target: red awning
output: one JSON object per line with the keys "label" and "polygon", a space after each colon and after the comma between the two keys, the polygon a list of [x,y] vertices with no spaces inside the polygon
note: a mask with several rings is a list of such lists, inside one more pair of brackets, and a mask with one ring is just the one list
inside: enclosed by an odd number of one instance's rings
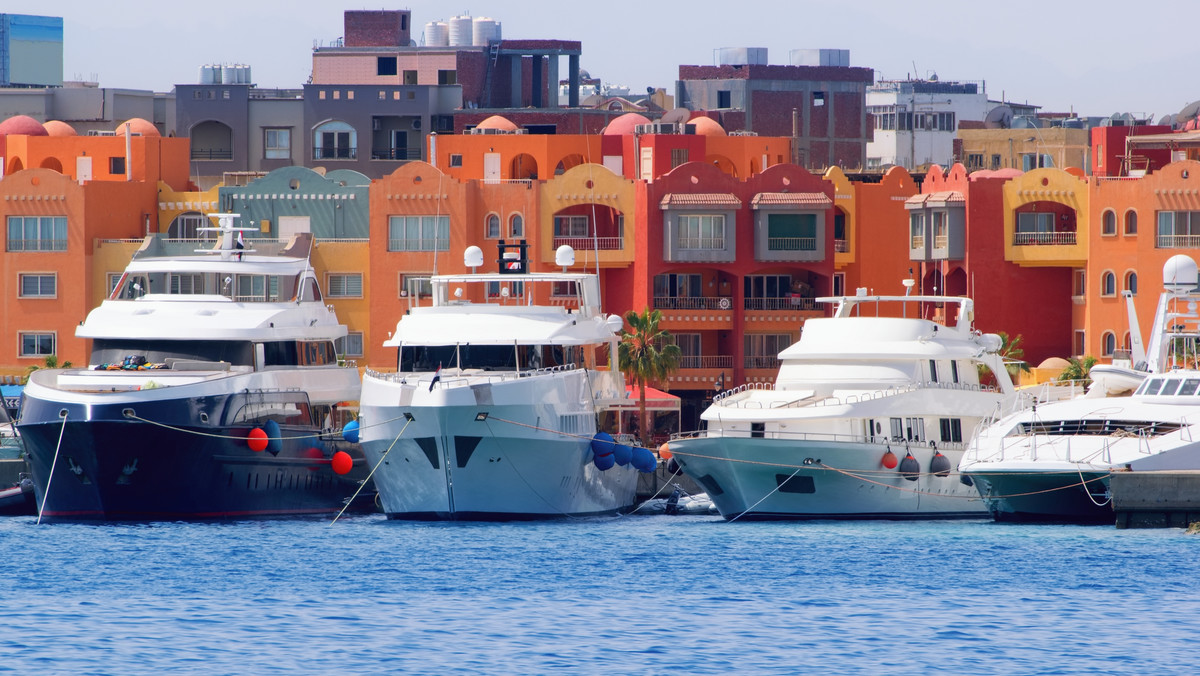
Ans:
{"label": "red awning", "polygon": [[[646,402],[647,410],[661,411],[665,410],[676,411],[680,410],[680,401],[679,397],[651,387],[646,387]],[[617,408],[637,410],[640,389],[635,386],[626,386],[626,398],[619,404]]]}

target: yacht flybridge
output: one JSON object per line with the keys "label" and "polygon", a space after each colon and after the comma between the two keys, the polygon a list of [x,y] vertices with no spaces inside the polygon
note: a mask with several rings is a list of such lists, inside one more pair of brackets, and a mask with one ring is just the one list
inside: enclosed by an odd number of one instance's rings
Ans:
{"label": "yacht flybridge", "polygon": [[[195,242],[165,242],[155,235],[147,236],[110,296],[77,327],[76,335],[92,342],[88,366],[34,371],[26,385],[19,428],[27,446],[41,517],[75,519],[215,518],[336,513],[355,492],[365,474],[359,449],[337,437],[338,428],[347,420],[361,388],[357,368],[339,365],[333,342],[347,334],[330,306],[325,304],[309,258],[312,234],[296,235],[288,244],[258,243],[264,253],[247,248],[231,214],[211,214],[219,222],[215,247],[194,250]],[[357,456],[360,471],[343,475],[332,470],[352,465]]]}
{"label": "yacht flybridge", "polygon": [[[673,439],[668,446],[685,473],[702,485],[725,519],[910,518],[979,517],[987,514],[974,489],[952,471],[980,423],[1015,403],[1015,392],[999,353],[1001,338],[972,330],[974,302],[969,298],[940,296],[870,296],[861,288],[856,296],[821,298],[817,301],[835,306],[831,317],[806,320],[800,340],[779,354],[780,366],[774,386],[745,385],[718,395],[702,417],[708,428]],[[990,372],[989,381],[980,382],[980,366]]]}

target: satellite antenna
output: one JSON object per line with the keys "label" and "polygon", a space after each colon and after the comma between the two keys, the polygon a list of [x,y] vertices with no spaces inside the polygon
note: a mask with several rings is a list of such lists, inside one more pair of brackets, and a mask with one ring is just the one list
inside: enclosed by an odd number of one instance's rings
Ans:
{"label": "satellite antenna", "polygon": [[681,107],[677,107],[665,113],[659,120],[662,123],[675,123],[682,124],[688,122],[691,117],[691,111],[686,108]]}
{"label": "satellite antenna", "polygon": [[990,129],[1005,129],[1010,128],[1013,118],[1013,111],[1010,106],[1001,104],[995,107],[985,116],[984,123],[985,128]]}
{"label": "satellite antenna", "polygon": [[259,228],[249,227],[233,227],[234,218],[239,218],[241,214],[231,213],[209,213],[208,218],[217,220],[218,226],[207,226],[196,228],[200,232],[211,231],[219,233],[218,248],[214,249],[198,249],[194,252],[207,254],[219,253],[222,260],[232,260],[235,255],[239,261],[243,253],[253,253],[255,250],[245,248],[240,236],[240,232],[259,232]]}

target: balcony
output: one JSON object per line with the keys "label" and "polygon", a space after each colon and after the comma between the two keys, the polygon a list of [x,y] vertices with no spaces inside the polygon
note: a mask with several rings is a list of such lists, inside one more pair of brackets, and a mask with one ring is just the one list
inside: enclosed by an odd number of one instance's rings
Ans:
{"label": "balcony", "polygon": [[730,310],[732,306],[732,300],[727,297],[654,297],[653,302],[654,309],[712,310]]}
{"label": "balcony", "polygon": [[1200,248],[1200,235],[1171,235],[1161,234],[1156,236],[1155,244],[1156,248],[1165,249],[1196,248]]}
{"label": "balcony", "polygon": [[394,160],[398,161],[409,160],[417,160],[421,159],[421,150],[418,148],[383,148],[379,149],[371,149],[371,160]]}
{"label": "balcony", "polygon": [[1074,245],[1077,243],[1076,236],[1076,232],[1020,232],[1014,233],[1014,239],[1013,244],[1017,246],[1046,245]]}
{"label": "balcony", "polygon": [[733,356],[729,355],[719,355],[717,356],[681,356],[679,365],[681,370],[710,369],[732,369],[733,365]]}
{"label": "balcony", "polygon": [[946,249],[949,243],[949,239],[948,235],[938,235],[934,237],[934,249]]}
{"label": "balcony", "polygon": [[563,245],[567,245],[578,251],[616,251],[624,249],[624,237],[579,237],[555,236],[552,241],[555,249]]}
{"label": "balcony", "polygon": [[777,356],[773,355],[769,356],[758,356],[748,355],[743,357],[744,363],[744,368],[749,370],[754,369],[778,370],[780,361]]}
{"label": "balcony", "polygon": [[678,240],[678,249],[683,250],[691,250],[720,251],[725,249],[725,237],[680,237]]}
{"label": "balcony", "polygon": [[317,147],[313,149],[313,160],[326,160],[330,159],[353,160],[357,160],[357,148],[341,148]]}
{"label": "balcony", "polygon": [[815,299],[797,296],[789,296],[777,298],[744,298],[744,306],[745,310],[760,311],[813,311],[817,309]]}
{"label": "balcony", "polygon": [[218,148],[209,149],[197,148],[192,148],[190,156],[192,160],[232,160],[233,156],[232,149],[226,148],[222,149]]}
{"label": "balcony", "polygon": [[767,237],[767,244],[768,251],[816,251],[817,245],[817,241],[815,237]]}
{"label": "balcony", "polygon": [[656,297],[652,299],[653,308],[663,312],[662,328],[673,331],[694,330],[733,329],[732,298],[713,296],[711,297]]}
{"label": "balcony", "polygon": [[835,253],[849,253],[849,244],[847,240],[843,239],[834,239],[834,249]]}
{"label": "balcony", "polygon": [[910,249],[915,250],[920,249],[924,249],[925,245],[925,238],[923,235],[911,236]]}

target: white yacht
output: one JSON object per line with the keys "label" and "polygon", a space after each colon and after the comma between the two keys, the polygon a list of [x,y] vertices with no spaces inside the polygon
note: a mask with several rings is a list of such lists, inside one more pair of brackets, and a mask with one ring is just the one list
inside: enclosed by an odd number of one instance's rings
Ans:
{"label": "white yacht", "polygon": [[[967,298],[936,296],[868,296],[862,288],[855,297],[819,298],[819,302],[836,304],[832,317],[806,320],[800,340],[779,354],[781,363],[774,387],[743,386],[717,396],[702,416],[708,429],[671,440],[668,447],[679,464],[709,495],[725,519],[910,518],[986,517],[986,512],[975,491],[951,471],[979,423],[1016,401],[1013,386],[999,354],[1000,337],[973,331],[973,301]],[[994,385],[980,384],[979,365],[988,366]],[[936,315],[952,320],[943,324],[923,317]]]}
{"label": "white yacht", "polygon": [[[75,335],[92,340],[92,351],[87,367],[34,370],[25,388],[18,427],[27,450],[41,517],[55,519],[199,519],[337,513],[355,493],[366,473],[359,449],[336,436],[339,421],[347,419],[346,403],[356,402],[361,387],[357,368],[339,366],[333,342],[348,332],[323,300],[310,260],[311,234],[296,235],[288,244],[256,243],[271,253],[246,248],[232,214],[212,214],[220,222],[216,247],[192,251],[196,243],[165,242],[152,234],[135,254],[111,295],[78,326]],[[338,474],[355,457],[337,457],[338,452],[358,457],[358,473]]]}
{"label": "white yacht", "polygon": [[1196,396],[1200,380],[1196,358],[1200,340],[1200,288],[1195,261],[1180,254],[1169,259],[1164,267],[1164,290],[1159,299],[1148,343],[1143,351],[1139,328],[1130,301],[1131,365],[1105,365],[1092,368],[1093,384],[1083,397],[1039,405],[1000,419],[986,429],[971,443],[959,469],[971,477],[995,519],[1003,521],[1114,522],[1110,501],[1108,473],[1149,457],[1190,445],[1200,429],[1193,429],[1193,422],[1200,422],[1200,396]]}
{"label": "white yacht", "polygon": [[[525,245],[499,243],[501,272],[432,276],[432,306],[410,307],[384,345],[398,348],[397,371],[386,373],[368,370],[363,380],[361,440],[385,514],[392,519],[516,519],[618,513],[633,507],[638,470],[653,471],[655,460],[647,449],[636,449],[636,463],[628,462],[635,449],[596,440],[598,411],[624,397],[623,377],[612,365],[617,364],[617,335],[624,321],[600,313],[598,276],[585,273],[528,273]],[[483,264],[481,249],[469,246],[464,260],[474,270]],[[564,268],[574,263],[574,251],[561,246],[556,259]],[[608,369],[596,368],[598,348],[606,348]],[[535,292],[553,301],[548,305],[532,304]]]}

